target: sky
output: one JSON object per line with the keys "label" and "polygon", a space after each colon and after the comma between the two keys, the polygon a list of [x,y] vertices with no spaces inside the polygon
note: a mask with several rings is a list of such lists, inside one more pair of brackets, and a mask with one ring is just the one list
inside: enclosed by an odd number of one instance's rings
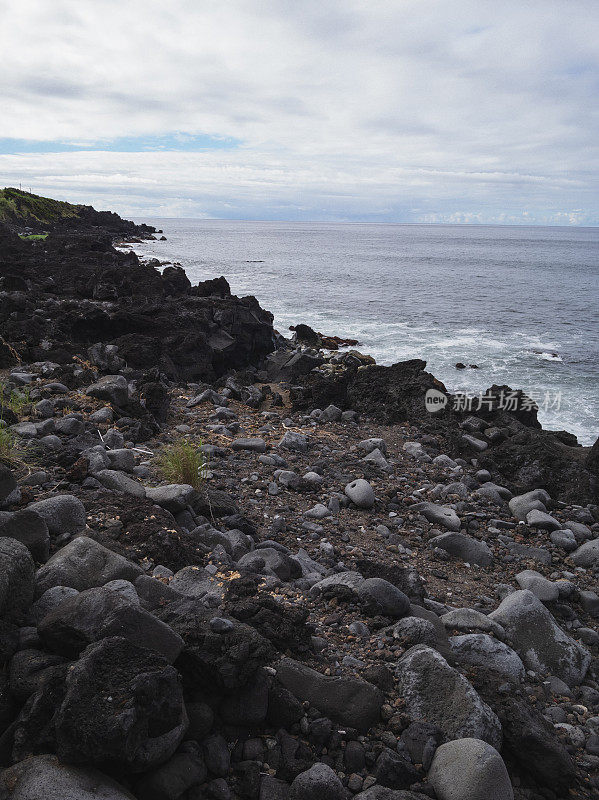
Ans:
{"label": "sky", "polygon": [[39,194],[109,208],[127,216],[344,221],[599,225],[599,4],[598,0],[187,0],[52,0],[0,0],[2,69],[0,73],[0,186],[22,185]]}

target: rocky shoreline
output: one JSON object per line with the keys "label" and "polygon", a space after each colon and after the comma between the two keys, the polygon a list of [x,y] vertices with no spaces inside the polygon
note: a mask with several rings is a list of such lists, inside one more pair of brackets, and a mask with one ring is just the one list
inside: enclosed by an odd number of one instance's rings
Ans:
{"label": "rocky shoreline", "polygon": [[[0,800],[140,799],[144,800],[420,800],[595,798],[599,792],[599,566],[598,445],[582,449],[569,433],[543,432],[529,403],[459,412],[449,403],[437,414],[425,410],[424,395],[445,390],[418,359],[382,368],[358,351],[342,351],[299,324],[291,341],[273,331],[271,315],[253,298],[235,298],[223,277],[192,287],[181,268],[146,264],[112,246],[116,237],[150,235],[148,230],[113,230],[57,228],[45,241],[24,242],[13,229],[0,227],[0,363],[3,401],[1,433],[11,446],[0,463],[0,626],[2,631]],[[159,456],[181,441],[200,447],[207,464],[197,485],[166,481]],[[491,387],[490,395],[512,392],[508,387]]]}

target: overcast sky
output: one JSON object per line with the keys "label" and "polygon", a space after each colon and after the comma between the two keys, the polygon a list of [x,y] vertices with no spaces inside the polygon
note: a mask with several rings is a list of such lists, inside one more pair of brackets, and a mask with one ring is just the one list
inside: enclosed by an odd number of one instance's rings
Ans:
{"label": "overcast sky", "polygon": [[31,185],[32,191],[137,216],[432,222],[503,222],[599,225],[599,0],[199,0],[0,0],[2,68],[0,72],[0,185]]}

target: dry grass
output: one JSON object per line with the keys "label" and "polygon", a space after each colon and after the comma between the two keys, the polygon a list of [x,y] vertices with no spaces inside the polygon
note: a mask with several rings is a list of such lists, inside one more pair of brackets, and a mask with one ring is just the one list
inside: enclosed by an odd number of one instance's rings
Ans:
{"label": "dry grass", "polygon": [[157,457],[157,465],[166,480],[170,482],[188,484],[197,489],[202,485],[207,469],[207,462],[201,450],[201,442],[197,444],[184,439],[171,445],[166,446]]}

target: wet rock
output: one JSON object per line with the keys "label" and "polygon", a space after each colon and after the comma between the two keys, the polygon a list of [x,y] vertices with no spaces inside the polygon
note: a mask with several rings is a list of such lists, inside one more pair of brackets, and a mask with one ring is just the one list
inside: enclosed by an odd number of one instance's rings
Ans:
{"label": "wet rock", "polygon": [[54,554],[46,564],[38,570],[36,577],[36,593],[39,597],[48,589],[54,586],[67,586],[80,591],[102,585],[112,580],[119,579],[134,581],[142,572],[140,567],[108,549],[94,540],[80,535]]}
{"label": "wet rock", "polygon": [[146,771],[171,757],[184,736],[188,724],[177,672],[160,656],[116,636],[89,646],[67,674],[66,694],[55,720],[58,757],[73,763],[106,764],[136,772]]}
{"label": "wet rock", "polygon": [[439,727],[447,739],[464,738],[468,736],[482,739],[497,748],[501,747],[501,726],[495,714],[481,699],[467,679],[449,665],[442,655],[435,650],[424,645],[416,645],[406,652],[397,663],[398,690],[406,705],[406,710],[413,720],[429,721]]}
{"label": "wet rock", "polygon": [[439,800],[503,800],[513,800],[514,794],[505,764],[496,749],[484,741],[472,738],[464,738],[445,743],[437,748],[428,776],[428,781],[433,787]]}
{"label": "wet rock", "polygon": [[518,653],[527,668],[542,673],[555,675],[571,686],[582,682],[591,660],[590,653],[581,645],[567,635],[557,624],[553,616],[533,593],[527,590],[521,590],[508,595],[489,617],[502,625],[508,634],[510,643]]}
{"label": "wet rock", "polygon": [[382,693],[371,684],[355,678],[326,676],[300,663],[288,658],[284,658],[275,665],[278,681],[301,701],[307,700],[321,712],[334,721],[365,731],[378,720],[383,699]]}

